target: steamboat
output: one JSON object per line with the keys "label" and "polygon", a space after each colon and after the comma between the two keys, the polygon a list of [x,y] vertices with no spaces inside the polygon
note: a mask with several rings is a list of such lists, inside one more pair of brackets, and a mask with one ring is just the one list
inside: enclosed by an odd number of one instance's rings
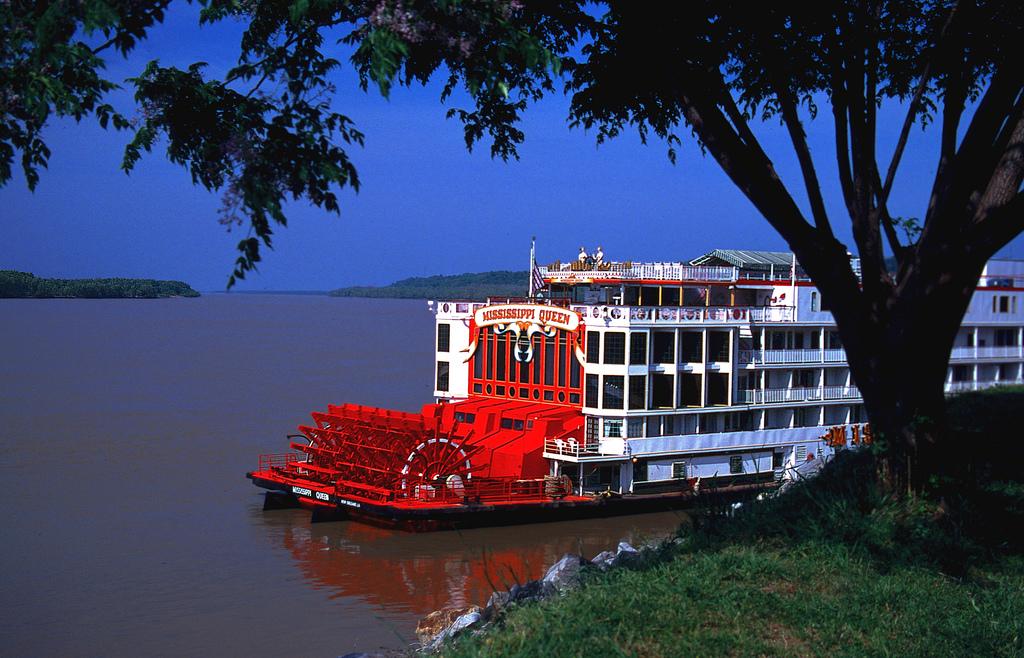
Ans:
{"label": "steamboat", "polygon": [[[716,250],[687,262],[608,262],[599,250],[541,268],[531,259],[530,296],[521,300],[428,302],[436,319],[434,400],[417,414],[351,404],[329,405],[291,436],[289,453],[259,456],[258,467],[246,476],[266,493],[265,508],[300,506],[311,510],[314,521],[348,518],[415,531],[643,512],[688,505],[712,491],[723,501],[769,487],[814,469],[838,450],[871,441],[861,399],[827,303],[789,252]],[[949,393],[1024,382],[1024,261],[994,259],[986,265],[950,357],[946,388]]]}

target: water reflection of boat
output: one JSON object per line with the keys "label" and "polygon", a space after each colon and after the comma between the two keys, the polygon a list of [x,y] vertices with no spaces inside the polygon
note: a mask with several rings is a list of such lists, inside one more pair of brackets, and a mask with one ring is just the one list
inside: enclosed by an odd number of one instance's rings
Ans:
{"label": "water reflection of boat", "polygon": [[673,512],[588,521],[561,522],[534,527],[483,528],[459,532],[412,534],[359,523],[305,524],[282,519],[281,540],[305,578],[315,586],[328,589],[332,597],[356,597],[375,607],[421,616],[440,608],[483,604],[492,591],[540,577],[546,569],[567,551],[592,555],[613,546],[620,539],[635,541],[669,535],[685,517]]}

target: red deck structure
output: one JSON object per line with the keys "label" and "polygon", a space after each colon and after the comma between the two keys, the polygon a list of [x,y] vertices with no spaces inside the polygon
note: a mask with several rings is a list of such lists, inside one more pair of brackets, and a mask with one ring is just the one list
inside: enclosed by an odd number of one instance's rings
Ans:
{"label": "red deck structure", "polygon": [[584,418],[578,410],[558,405],[476,397],[456,404],[427,404],[419,415],[356,405],[329,406],[327,412],[313,412],[313,425],[302,425],[290,444],[295,453],[259,456],[259,469],[247,475],[259,486],[294,496],[303,507],[323,510],[344,509],[393,518],[446,509],[451,513],[484,507],[593,502],[591,497],[572,496],[570,478],[547,476],[548,464],[542,455],[545,439],[580,438]]}

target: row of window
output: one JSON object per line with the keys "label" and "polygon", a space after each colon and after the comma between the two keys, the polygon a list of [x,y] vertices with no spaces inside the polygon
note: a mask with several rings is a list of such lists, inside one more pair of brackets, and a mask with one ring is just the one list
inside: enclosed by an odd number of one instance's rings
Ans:
{"label": "row of window", "polygon": [[[1005,363],[1001,364],[989,364],[981,367],[995,368],[995,372],[988,371],[989,376],[995,376],[995,379],[981,380],[978,381],[1000,381],[1015,380],[1021,376],[1021,367],[1015,363]],[[953,382],[962,382],[975,381],[974,366],[970,365],[955,365],[951,367],[950,380]]]}
{"label": "row of window", "polygon": [[[650,464],[645,460],[639,460],[633,467],[633,481],[638,482],[651,481],[649,475]],[[689,477],[689,464],[686,460],[671,462],[671,479],[685,479]],[[745,474],[744,455],[731,455],[729,459],[729,475]],[[772,454],[772,470],[783,468],[785,452],[781,450],[775,450]]]}
{"label": "row of window", "polygon": [[[1016,346],[1020,346],[1020,330],[1017,328],[1006,328],[1004,329],[995,329],[993,333],[994,346],[999,347]],[[976,334],[974,330],[969,330],[966,334],[966,347],[975,347],[976,338]],[[986,338],[979,336],[977,342],[977,347],[987,347],[987,342]]]}
{"label": "row of window", "polygon": [[[677,334],[676,330],[655,330],[650,333],[650,352],[648,348],[648,332],[634,331],[629,334],[629,365],[644,365],[648,363],[676,363],[677,347],[681,362],[696,363],[704,361],[703,331],[681,331]],[[589,331],[587,335],[587,362],[595,364],[626,365],[626,333],[613,331],[603,332]],[[730,362],[729,331],[708,331],[707,361],[712,362]]]}
{"label": "row of window", "polygon": [[[592,444],[602,438],[652,438],[668,436],[711,434],[726,432],[751,431],[759,428],[761,418],[758,412],[746,411],[734,412],[666,415],[624,418],[603,418],[586,416],[586,441]],[[784,429],[790,427],[810,427],[863,422],[866,418],[862,405],[850,405],[848,418],[845,408],[838,409],[838,415],[827,414],[822,418],[822,408],[817,406],[800,407],[767,411],[764,420],[764,429]]]}
{"label": "row of window", "polygon": [[[731,361],[730,331],[654,330],[649,333],[645,331],[636,331],[628,333],[628,365],[685,363],[727,363]],[[819,349],[824,337],[825,349],[840,349],[842,345],[838,332],[831,330],[789,330],[785,331],[768,331],[763,335],[758,331],[753,337],[739,338],[739,349]],[[588,331],[587,336],[587,361],[594,364],[625,365],[627,354],[627,333],[615,331]],[[705,355],[705,333],[707,337],[707,350]]]}
{"label": "row of window", "polygon": [[[584,406],[591,408],[616,409],[627,408],[626,384],[628,378],[628,409],[635,410],[729,405],[729,373],[709,373],[705,374],[680,373],[678,395],[676,390],[675,377],[672,373],[652,373],[648,375],[607,375],[587,374],[585,379]],[[707,380],[706,400],[703,395],[705,376]]]}

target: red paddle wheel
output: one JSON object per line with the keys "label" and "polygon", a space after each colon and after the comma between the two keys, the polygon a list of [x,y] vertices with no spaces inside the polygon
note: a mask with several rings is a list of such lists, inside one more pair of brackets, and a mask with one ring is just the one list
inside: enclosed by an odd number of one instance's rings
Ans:
{"label": "red paddle wheel", "polygon": [[513,400],[474,399],[456,403],[426,405],[419,414],[349,404],[328,406],[327,412],[312,412],[313,424],[299,426],[300,434],[291,436],[292,454],[261,456],[258,470],[248,474],[255,484],[287,496],[304,507],[345,509],[359,515],[419,514],[432,508],[472,510],[474,505],[533,504],[565,499],[572,494],[572,483],[565,477],[550,477],[548,465],[542,454],[546,440],[554,441],[582,434],[582,417],[577,410]]}
{"label": "red paddle wheel", "polygon": [[416,414],[347,404],[342,406],[328,405],[328,412],[312,412],[314,424],[299,426],[301,435],[292,437],[291,448],[305,455],[271,467],[271,471],[292,480],[302,480],[314,488],[327,489],[338,496],[347,496],[378,502],[406,499],[434,499],[443,493],[445,497],[463,494],[474,473],[484,466],[477,457],[483,447],[472,443],[472,429],[461,438],[449,437],[442,434],[440,415]]}

